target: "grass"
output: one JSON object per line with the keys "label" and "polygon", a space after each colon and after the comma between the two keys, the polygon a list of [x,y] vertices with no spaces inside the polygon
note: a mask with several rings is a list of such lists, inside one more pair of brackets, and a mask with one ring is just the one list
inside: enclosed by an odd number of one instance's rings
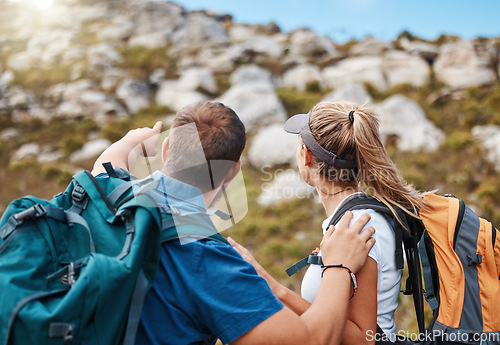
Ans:
{"label": "grass", "polygon": [[124,46],[117,49],[119,53],[123,56],[123,62],[118,63],[118,67],[125,69],[130,76],[135,79],[145,79],[155,70],[159,68],[165,69],[167,77],[175,74],[176,68],[175,61],[168,57],[167,52],[167,48],[148,48],[140,46],[130,47]]}
{"label": "grass", "polygon": [[118,140],[131,129],[143,127],[152,127],[157,121],[165,119],[166,115],[175,113],[166,106],[149,106],[151,107],[143,108],[129,118],[121,119],[111,122],[102,128],[100,134],[102,137],[114,142]]}
{"label": "grass", "polygon": [[[279,98],[283,104],[289,116],[300,113],[306,113],[316,104],[321,101],[323,94],[315,90],[315,92],[308,91],[302,92],[296,90],[288,89],[277,89],[276,92]],[[310,88],[314,88],[313,84]]]}
{"label": "grass", "polygon": [[[245,182],[249,207],[247,216],[233,227],[225,231],[224,235],[230,236],[250,250],[259,263],[275,277],[278,281],[299,293],[301,279],[306,270],[289,278],[286,274],[284,269],[309,254],[311,250],[318,246],[322,238],[321,223],[326,216],[322,207],[312,199],[298,199],[280,204],[275,206],[265,207],[257,204],[257,198],[260,193],[260,184],[269,176],[249,166],[243,166],[242,170]],[[299,233],[303,236],[297,237]]]}
{"label": "grass", "polygon": [[23,89],[32,91],[37,98],[42,97],[45,91],[51,86],[68,81],[71,73],[71,66],[65,65],[58,65],[60,66],[46,67],[39,67],[30,69],[23,71],[16,71],[14,79],[10,85],[20,85]]}

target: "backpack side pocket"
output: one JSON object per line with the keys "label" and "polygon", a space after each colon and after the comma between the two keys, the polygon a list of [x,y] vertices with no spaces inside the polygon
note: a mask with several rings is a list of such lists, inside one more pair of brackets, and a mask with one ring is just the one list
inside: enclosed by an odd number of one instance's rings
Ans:
{"label": "backpack side pocket", "polygon": [[497,271],[498,278],[500,281],[500,231],[493,226],[492,227],[492,242],[495,260]]}

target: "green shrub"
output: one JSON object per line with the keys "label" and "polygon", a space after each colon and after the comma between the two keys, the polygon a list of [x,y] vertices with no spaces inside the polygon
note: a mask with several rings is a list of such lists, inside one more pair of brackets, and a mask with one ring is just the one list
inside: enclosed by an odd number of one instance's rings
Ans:
{"label": "green shrub", "polygon": [[58,163],[51,163],[43,164],[39,163],[34,159],[23,159],[23,160],[6,165],[8,167],[0,170],[0,177],[2,181],[8,181],[8,183],[4,183],[0,189],[0,213],[3,212],[8,202],[20,197],[27,195],[33,195],[41,198],[50,199],[54,195],[64,190],[71,179],[73,172],[63,165],[62,166]]}
{"label": "green shrub", "polygon": [[60,143],[59,149],[63,152],[68,156],[73,152],[83,147],[87,140],[87,137],[78,134],[74,134],[76,135],[67,136],[62,139]]}
{"label": "green shrub", "polygon": [[59,65],[51,67],[39,67],[22,71],[16,71],[14,78],[11,84],[14,85],[20,85],[23,89],[32,91],[36,97],[42,97],[46,90],[51,86],[68,81],[71,73],[71,66],[63,65]]}
{"label": "green shrub", "polygon": [[114,142],[121,138],[130,130],[143,127],[152,127],[158,120],[165,120],[166,115],[172,114],[171,109],[166,106],[158,106],[154,105],[140,110],[128,118],[122,118],[111,122],[102,127],[100,132],[100,136]]}
{"label": "green shrub", "polygon": [[454,132],[447,136],[447,137],[443,145],[445,148],[453,150],[461,150],[473,144],[474,143],[474,139],[471,134],[470,132],[461,130],[457,130],[459,131]]}
{"label": "green shrub", "polygon": [[300,113],[306,113],[316,104],[321,101],[322,96],[320,93],[312,92],[302,92],[290,89],[279,89],[275,91],[283,104],[289,116]]}
{"label": "green shrub", "polygon": [[118,52],[123,56],[123,60],[117,65],[126,70],[129,75],[136,79],[143,79],[149,76],[155,69],[162,68],[166,70],[168,76],[173,76],[175,69],[175,63],[166,53],[168,48],[149,48],[140,46],[130,47],[119,47]]}
{"label": "green shrub", "polygon": [[215,80],[219,94],[222,94],[226,92],[231,86],[229,79],[229,76],[224,74],[225,75],[215,75]]}

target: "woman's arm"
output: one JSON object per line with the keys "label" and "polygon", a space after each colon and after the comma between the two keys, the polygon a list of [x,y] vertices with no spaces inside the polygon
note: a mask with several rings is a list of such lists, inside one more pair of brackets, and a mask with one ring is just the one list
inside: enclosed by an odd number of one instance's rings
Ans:
{"label": "woman's arm", "polygon": [[[346,345],[371,344],[375,343],[367,341],[367,333],[370,329],[374,333],[376,332],[377,318],[377,264],[372,258],[368,258],[362,269],[358,272],[357,276],[359,288],[356,294],[351,300],[349,304],[349,312],[344,335],[341,344]],[[312,304],[299,295],[278,282],[259,264],[248,250],[229,237],[228,240],[244,259],[253,265],[259,275],[265,278],[274,294],[290,309],[301,316]]]}
{"label": "woman's arm", "polygon": [[375,335],[377,322],[377,278],[378,274],[376,261],[369,257],[364,266],[356,275],[358,280],[359,286],[357,293],[350,301],[348,319],[345,330],[341,343],[343,345],[354,345],[375,344],[375,339],[371,342],[367,340],[367,332],[371,330]]}
{"label": "woman's arm", "polygon": [[[340,268],[333,268],[325,271],[324,277],[315,300],[308,310],[299,317],[286,307],[264,321],[231,343],[235,345],[284,344],[288,345],[297,344],[307,344],[314,345],[325,344],[336,345],[340,343],[344,330],[350,296],[352,292],[351,280],[347,270]],[[375,232],[373,228],[366,229],[357,238],[357,243],[341,242],[349,237],[352,238],[355,233],[363,228],[369,218],[366,214],[356,221],[353,228],[346,231],[346,227],[352,218],[352,212],[347,212],[339,223],[339,227],[334,231],[330,230],[326,232],[320,246],[322,250],[324,265],[334,265],[343,264],[356,272],[363,266],[365,261],[357,262],[364,257],[356,255],[355,261],[350,253],[361,250],[367,254],[375,242],[375,239],[369,237]]]}
{"label": "woman's arm", "polygon": [[156,144],[163,125],[162,121],[158,121],[152,129],[146,127],[132,130],[127,133],[123,138],[109,146],[98,158],[94,164],[92,172],[94,176],[105,171],[101,163],[110,162],[113,166],[117,166],[128,171],[133,171],[137,157],[140,155],[148,156],[152,156],[156,155]]}

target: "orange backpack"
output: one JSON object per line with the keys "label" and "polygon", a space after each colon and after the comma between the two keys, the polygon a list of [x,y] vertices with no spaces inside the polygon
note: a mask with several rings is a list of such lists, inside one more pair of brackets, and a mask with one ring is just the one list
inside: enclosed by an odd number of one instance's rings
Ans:
{"label": "orange backpack", "polygon": [[428,210],[422,210],[420,214],[424,229],[419,245],[419,249],[425,284],[426,299],[435,314],[428,330],[439,336],[444,341],[461,343],[484,344],[500,344],[500,234],[490,222],[477,216],[463,201],[452,196],[444,197],[431,194],[426,196],[426,200],[432,207]]}
{"label": "orange backpack", "polygon": [[[343,201],[329,224],[336,224],[346,211],[360,209],[372,209],[384,215],[394,229],[396,239],[395,258],[397,268],[403,268],[403,253],[404,251],[409,274],[404,293],[413,297],[420,333],[417,337],[410,338],[422,345],[456,344],[500,345],[500,234],[490,222],[477,216],[464,202],[451,195],[441,196],[429,194],[424,197],[430,207],[420,211],[420,220],[409,216],[401,210],[396,210],[399,217],[405,225],[406,230],[396,221],[388,207],[377,199],[366,195],[354,194]],[[286,270],[290,276],[309,264],[321,264],[321,258],[313,253]],[[388,339],[378,327],[376,344],[408,344],[410,339]],[[423,295],[433,311],[433,319],[425,328]],[[422,275],[425,283],[425,289],[423,289]]]}

